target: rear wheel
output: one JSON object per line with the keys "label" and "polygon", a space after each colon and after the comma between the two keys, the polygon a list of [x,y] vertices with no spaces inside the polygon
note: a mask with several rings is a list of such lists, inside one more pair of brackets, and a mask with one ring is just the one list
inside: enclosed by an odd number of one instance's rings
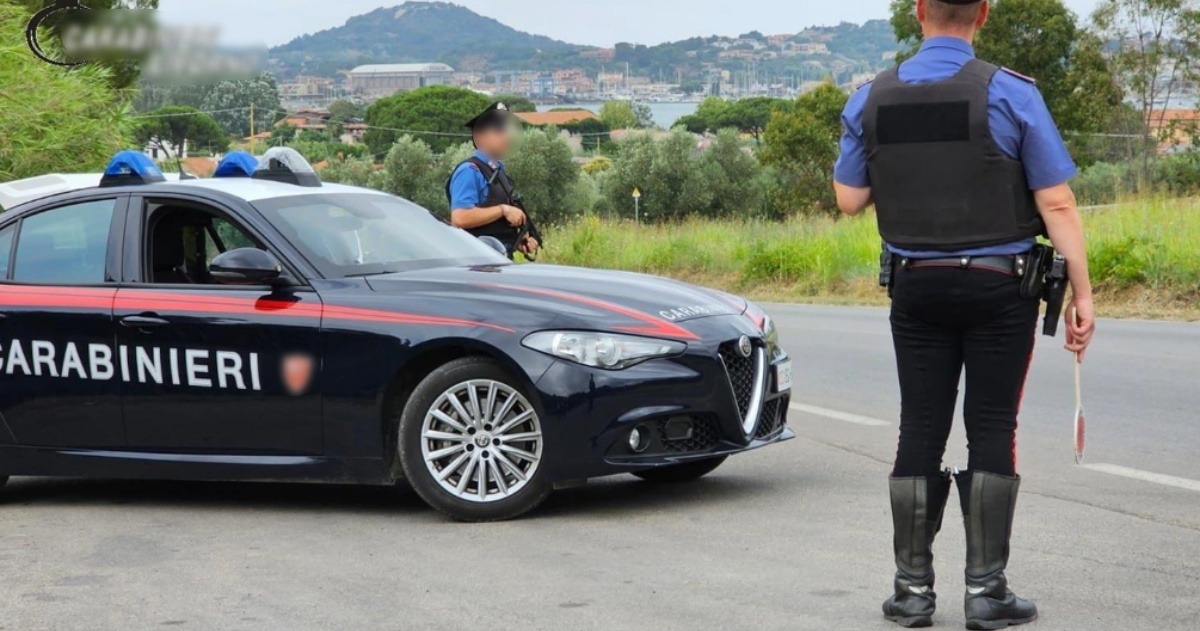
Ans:
{"label": "rear wheel", "polygon": [[543,464],[545,444],[539,413],[514,379],[494,360],[472,357],[456,360],[436,369],[418,385],[402,411],[398,426],[398,447],[405,476],[417,493],[431,506],[456,520],[478,522],[513,519],[539,506],[551,492]]}
{"label": "rear wheel", "polygon": [[694,481],[714,471],[727,460],[728,456],[720,456],[720,457],[651,469],[634,473],[634,475],[646,481],[656,483],[681,483]]}

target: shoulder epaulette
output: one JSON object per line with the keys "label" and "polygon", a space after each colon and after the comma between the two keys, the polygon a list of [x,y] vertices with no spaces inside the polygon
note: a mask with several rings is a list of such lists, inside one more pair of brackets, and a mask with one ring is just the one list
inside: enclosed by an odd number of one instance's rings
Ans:
{"label": "shoulder epaulette", "polygon": [[873,83],[875,79],[871,79],[860,84],[855,87],[855,91],[861,90],[863,88]]}
{"label": "shoulder epaulette", "polygon": [[1001,70],[1008,74],[1028,83],[1037,85],[1037,81],[1036,79],[1020,73],[1006,67],[1002,67]]}

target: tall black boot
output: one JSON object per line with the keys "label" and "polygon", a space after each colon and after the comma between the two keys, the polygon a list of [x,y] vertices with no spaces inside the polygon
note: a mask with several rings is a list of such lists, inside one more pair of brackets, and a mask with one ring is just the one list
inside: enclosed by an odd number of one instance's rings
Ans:
{"label": "tall black boot", "polygon": [[894,593],[883,605],[883,612],[886,619],[907,628],[930,627],[936,604],[931,545],[940,528],[951,485],[950,473],[945,473],[936,477],[890,478],[890,492],[894,526],[894,548],[897,571],[894,584]]}
{"label": "tall black boot", "polygon": [[1020,481],[1019,477],[1006,477],[984,472],[961,472],[956,480],[963,508],[967,547],[965,612],[967,630],[991,630],[1029,623],[1038,618],[1037,606],[1031,601],[1017,597],[1008,587],[1005,571],[1009,559],[1011,531]]}

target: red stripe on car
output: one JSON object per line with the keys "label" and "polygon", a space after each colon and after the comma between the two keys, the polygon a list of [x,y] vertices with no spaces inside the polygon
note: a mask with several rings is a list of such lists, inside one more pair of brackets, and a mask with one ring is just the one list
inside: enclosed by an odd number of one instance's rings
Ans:
{"label": "red stripe on car", "polygon": [[619,326],[614,328],[619,331],[689,340],[700,340],[698,336],[683,327],[643,312],[605,301],[552,290],[496,284],[488,286],[557,298],[591,306],[629,317],[644,323],[649,326]]}
{"label": "red stripe on car", "polygon": [[381,310],[303,302],[274,298],[244,298],[186,293],[177,293],[130,289],[101,289],[11,285],[0,287],[0,306],[38,308],[116,309],[126,311],[144,311],[169,313],[291,317],[335,320],[470,328],[483,327],[512,333],[513,329],[498,325],[462,319]]}

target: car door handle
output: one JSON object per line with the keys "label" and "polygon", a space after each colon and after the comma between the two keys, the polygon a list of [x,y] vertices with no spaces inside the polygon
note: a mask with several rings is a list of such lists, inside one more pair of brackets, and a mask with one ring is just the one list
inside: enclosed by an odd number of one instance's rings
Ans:
{"label": "car door handle", "polygon": [[161,327],[169,325],[169,321],[158,317],[146,315],[140,315],[138,316],[129,316],[125,317],[120,320],[121,325],[127,328],[136,329],[145,329]]}

